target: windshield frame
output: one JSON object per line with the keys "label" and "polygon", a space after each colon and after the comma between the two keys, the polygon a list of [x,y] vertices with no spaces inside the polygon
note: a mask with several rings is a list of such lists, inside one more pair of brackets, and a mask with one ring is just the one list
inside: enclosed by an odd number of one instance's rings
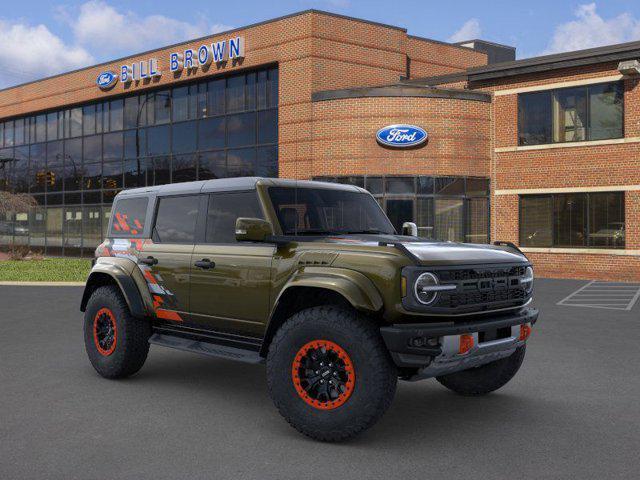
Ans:
{"label": "windshield frame", "polygon": [[[350,190],[341,188],[334,188],[322,186],[308,186],[304,185],[298,186],[269,185],[266,189],[266,193],[281,232],[286,236],[302,237],[348,235],[363,235],[367,234],[376,235],[397,235],[395,228],[380,205],[370,193],[359,189]],[[352,229],[341,229],[331,228],[326,225],[319,229],[317,225],[311,225],[310,228],[296,229],[292,231],[285,226],[280,210],[280,204],[276,203],[273,196],[274,190],[286,190],[299,190],[323,192],[336,192],[340,194],[359,196],[367,205],[367,213],[375,215],[374,224],[383,223],[380,225],[375,225],[376,228],[371,227],[367,229],[358,230],[357,225]]]}

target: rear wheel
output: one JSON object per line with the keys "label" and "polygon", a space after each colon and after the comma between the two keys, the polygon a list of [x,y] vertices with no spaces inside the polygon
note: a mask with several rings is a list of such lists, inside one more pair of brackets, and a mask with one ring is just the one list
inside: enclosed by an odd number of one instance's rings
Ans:
{"label": "rear wheel", "polygon": [[104,286],[96,289],[92,294],[87,304],[84,320],[84,332],[85,348],[90,361],[95,370],[105,378],[123,378],[134,374],[142,367],[146,359],[149,348],[148,340],[151,333],[148,321],[132,317],[125,300],[117,287],[113,286]]}
{"label": "rear wheel", "polygon": [[325,441],[337,441],[351,438],[376,423],[389,407],[395,393],[397,381],[397,373],[377,329],[372,323],[355,312],[331,306],[322,306],[301,311],[286,321],[276,334],[270,346],[267,361],[267,376],[270,395],[281,414],[292,426],[302,433],[315,439]]}
{"label": "rear wheel", "polygon": [[526,344],[514,350],[516,351],[508,357],[474,368],[442,376],[436,377],[437,381],[447,388],[459,394],[467,396],[478,396],[487,394],[501,388],[513,378],[520,368],[524,359],[526,348]]}

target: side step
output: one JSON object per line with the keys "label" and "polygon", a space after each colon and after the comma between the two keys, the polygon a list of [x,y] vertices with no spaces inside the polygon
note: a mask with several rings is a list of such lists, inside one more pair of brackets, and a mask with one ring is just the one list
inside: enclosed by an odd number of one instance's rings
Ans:
{"label": "side step", "polygon": [[180,350],[238,361],[255,364],[264,363],[264,359],[256,351],[246,350],[228,346],[215,344],[171,335],[164,335],[159,333],[155,333],[149,338],[149,343],[177,349]]}

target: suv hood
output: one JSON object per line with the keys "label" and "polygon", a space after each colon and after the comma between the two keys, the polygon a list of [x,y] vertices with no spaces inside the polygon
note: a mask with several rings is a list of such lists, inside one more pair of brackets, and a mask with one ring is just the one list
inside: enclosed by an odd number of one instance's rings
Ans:
{"label": "suv hood", "polygon": [[440,265],[457,264],[461,265],[476,264],[502,264],[527,262],[528,260],[524,254],[520,253],[509,247],[484,244],[468,244],[449,242],[427,241],[418,241],[413,237],[394,235],[350,235],[325,239],[331,242],[342,243],[351,245],[376,246],[381,242],[400,243],[423,264],[434,265]]}
{"label": "suv hood", "polygon": [[407,249],[423,263],[432,265],[439,264],[484,264],[517,263],[527,261],[525,256],[507,247],[488,245],[465,244],[442,242],[433,243],[421,242],[402,242]]}

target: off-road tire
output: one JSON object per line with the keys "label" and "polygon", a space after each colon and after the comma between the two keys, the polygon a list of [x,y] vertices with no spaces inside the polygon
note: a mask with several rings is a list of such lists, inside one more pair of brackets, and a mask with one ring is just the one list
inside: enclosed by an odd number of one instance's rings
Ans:
{"label": "off-road tire", "polygon": [[513,354],[508,357],[474,368],[442,376],[436,377],[437,381],[447,388],[459,394],[467,396],[478,396],[487,394],[501,388],[513,378],[520,368],[523,362],[526,349],[526,344],[516,349]]}
{"label": "off-road tire", "polygon": [[[132,317],[126,302],[118,288],[114,286],[103,286],[96,289],[92,294],[88,302],[84,318],[84,332],[85,348],[90,361],[95,370],[103,377],[112,379],[128,377],[139,371],[145,362],[149,349],[148,339],[151,333],[149,321]],[[101,353],[94,339],[94,320],[99,311],[111,311],[115,322],[117,335],[113,351],[107,355]]]}
{"label": "off-road tire", "polygon": [[[354,311],[332,306],[321,306],[307,309],[294,314],[277,331],[269,348],[267,359],[267,377],[270,396],[283,417],[298,431],[316,440],[331,442],[349,439],[369,428],[379,420],[389,407],[395,394],[397,382],[397,372],[377,328],[372,321]],[[301,348],[316,340],[331,342],[339,346],[349,356],[355,377],[350,396],[339,406],[324,410],[311,405],[297,392],[292,375],[292,368],[297,355]]]}

